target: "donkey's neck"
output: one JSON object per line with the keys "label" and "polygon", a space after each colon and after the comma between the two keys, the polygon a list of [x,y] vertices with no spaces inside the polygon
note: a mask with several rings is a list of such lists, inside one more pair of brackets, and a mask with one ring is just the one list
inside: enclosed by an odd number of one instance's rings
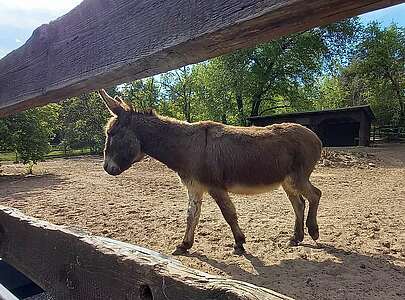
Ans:
{"label": "donkey's neck", "polygon": [[142,149],[143,152],[148,155],[163,163],[171,169],[178,172],[186,171],[188,163],[188,156],[186,151],[189,147],[191,142],[187,137],[192,135],[193,128],[190,124],[167,118],[156,115],[138,114],[134,114],[132,123],[136,136],[140,140]]}

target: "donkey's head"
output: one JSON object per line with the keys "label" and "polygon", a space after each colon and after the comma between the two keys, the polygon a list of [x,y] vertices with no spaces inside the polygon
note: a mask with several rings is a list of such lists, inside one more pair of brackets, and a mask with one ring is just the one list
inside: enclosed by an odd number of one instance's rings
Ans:
{"label": "donkey's head", "polygon": [[115,176],[120,174],[127,169],[134,163],[142,159],[144,155],[141,149],[141,145],[131,124],[132,123],[133,111],[132,107],[125,103],[120,97],[111,98],[104,90],[100,90],[100,95],[110,112],[112,117],[107,124],[106,129],[106,139],[104,151],[104,168],[107,173]]}

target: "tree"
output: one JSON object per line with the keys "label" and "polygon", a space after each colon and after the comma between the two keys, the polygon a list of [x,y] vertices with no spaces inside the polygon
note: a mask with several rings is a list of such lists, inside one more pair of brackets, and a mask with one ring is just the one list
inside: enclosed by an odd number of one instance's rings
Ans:
{"label": "tree", "polygon": [[186,66],[179,69],[166,73],[161,76],[160,84],[162,85],[162,95],[167,101],[171,101],[173,104],[173,108],[176,110],[175,117],[182,118],[189,122],[193,121],[192,120],[192,103],[195,96],[194,83],[192,73],[192,66]]}
{"label": "tree", "polygon": [[160,87],[153,76],[142,80],[138,80],[127,84],[124,84],[120,93],[126,100],[131,102],[135,107],[142,110],[149,109],[157,109],[159,105],[160,99]]}
{"label": "tree", "polygon": [[372,97],[375,101],[374,107],[378,110],[378,103],[384,107],[384,102],[391,102],[389,107],[394,108],[391,116],[394,123],[405,125],[405,29],[392,25],[386,28],[382,28],[378,23],[371,23],[365,30],[365,35],[363,40],[358,47],[358,52],[355,58],[356,70],[359,75],[368,81],[368,87],[372,93]]}
{"label": "tree", "polygon": [[7,117],[1,120],[0,127],[2,127],[1,136],[3,142],[0,146],[2,150],[15,151],[24,164],[29,164],[29,173],[32,174],[32,168],[38,161],[43,160],[45,156],[50,150],[50,145],[49,141],[53,137],[59,110],[59,106],[55,104],[51,104],[41,108],[35,108],[13,115]]}
{"label": "tree", "polygon": [[198,72],[197,85],[200,85],[199,99],[205,103],[205,107],[213,106],[214,119],[218,119],[218,112],[222,115],[221,120],[233,119],[242,125],[246,125],[246,116],[256,116],[278,111],[295,110],[306,110],[315,108],[311,98],[318,78],[324,74],[334,72],[339,61],[342,64],[346,63],[348,53],[353,50],[356,43],[359,24],[358,20],[354,18],[327,26],[284,37],[251,49],[245,49],[212,60],[195,68]]}
{"label": "tree", "polygon": [[68,148],[77,148],[90,147],[91,153],[100,153],[103,149],[105,137],[104,134],[104,127],[110,115],[96,92],[93,92],[88,94],[84,94],[79,97],[72,98],[61,103],[60,121],[62,125],[62,136],[63,144]]}
{"label": "tree", "polygon": [[237,112],[235,111],[235,107],[233,91],[230,84],[231,79],[224,68],[220,59],[214,59],[207,63],[196,65],[193,69],[192,74],[195,92],[195,108],[198,119],[209,119],[227,124],[231,124],[238,123]]}
{"label": "tree", "polygon": [[15,139],[10,129],[11,128],[10,124],[11,120],[10,116],[5,118],[1,118],[0,121],[0,151],[13,151],[15,150],[14,141]]}
{"label": "tree", "polygon": [[326,75],[318,84],[319,92],[318,97],[313,96],[316,107],[321,108],[332,108],[370,104],[377,118],[377,122],[381,125],[392,125],[397,126],[405,124],[404,112],[405,70],[405,34],[404,29],[393,25],[383,29],[378,23],[372,23],[362,30],[362,37],[352,53],[351,59],[347,65],[339,67],[336,72]]}

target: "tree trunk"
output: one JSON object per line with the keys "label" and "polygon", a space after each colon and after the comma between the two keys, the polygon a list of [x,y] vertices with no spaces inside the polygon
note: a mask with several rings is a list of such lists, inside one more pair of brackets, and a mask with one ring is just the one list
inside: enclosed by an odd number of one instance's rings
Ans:
{"label": "tree trunk", "polygon": [[401,93],[401,91],[400,87],[398,83],[393,77],[390,72],[387,72],[387,75],[389,78],[397,95],[397,98],[400,110],[400,123],[401,125],[404,121],[405,123],[405,105],[403,97]]}
{"label": "tree trunk", "polygon": [[226,114],[222,114],[221,117],[221,121],[223,124],[227,124],[227,119]]}
{"label": "tree trunk", "polygon": [[[253,97],[251,115],[251,117],[257,116],[259,115],[259,111],[262,100],[263,95],[265,95],[270,89],[275,79],[276,75],[277,74],[273,74],[265,83],[261,85],[260,91],[256,93]],[[266,75],[269,75],[274,65],[274,63],[272,63],[268,68],[266,71]]]}
{"label": "tree trunk", "polygon": [[187,122],[191,122],[191,121],[190,104],[188,100],[189,99],[184,99],[183,109],[183,113],[185,118]]}
{"label": "tree trunk", "polygon": [[252,117],[258,116],[259,112],[259,110],[261,102],[261,95],[254,95],[252,103],[251,115],[249,116]]}
{"label": "tree trunk", "polygon": [[245,126],[246,126],[246,119],[244,114],[243,103],[242,95],[240,91],[238,91],[236,95],[236,99],[239,118],[240,125]]}

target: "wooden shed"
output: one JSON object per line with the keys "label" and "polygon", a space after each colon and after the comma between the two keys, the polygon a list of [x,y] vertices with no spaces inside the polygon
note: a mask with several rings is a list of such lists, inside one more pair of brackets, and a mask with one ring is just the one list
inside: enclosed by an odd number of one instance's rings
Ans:
{"label": "wooden shed", "polygon": [[327,110],[302,112],[298,112],[265,116],[251,117],[249,119],[252,124],[258,126],[265,126],[277,123],[290,122],[297,123],[305,126],[316,132],[322,141],[324,146],[368,146],[370,141],[370,133],[371,123],[376,119],[369,105],[363,106],[358,106]]}

